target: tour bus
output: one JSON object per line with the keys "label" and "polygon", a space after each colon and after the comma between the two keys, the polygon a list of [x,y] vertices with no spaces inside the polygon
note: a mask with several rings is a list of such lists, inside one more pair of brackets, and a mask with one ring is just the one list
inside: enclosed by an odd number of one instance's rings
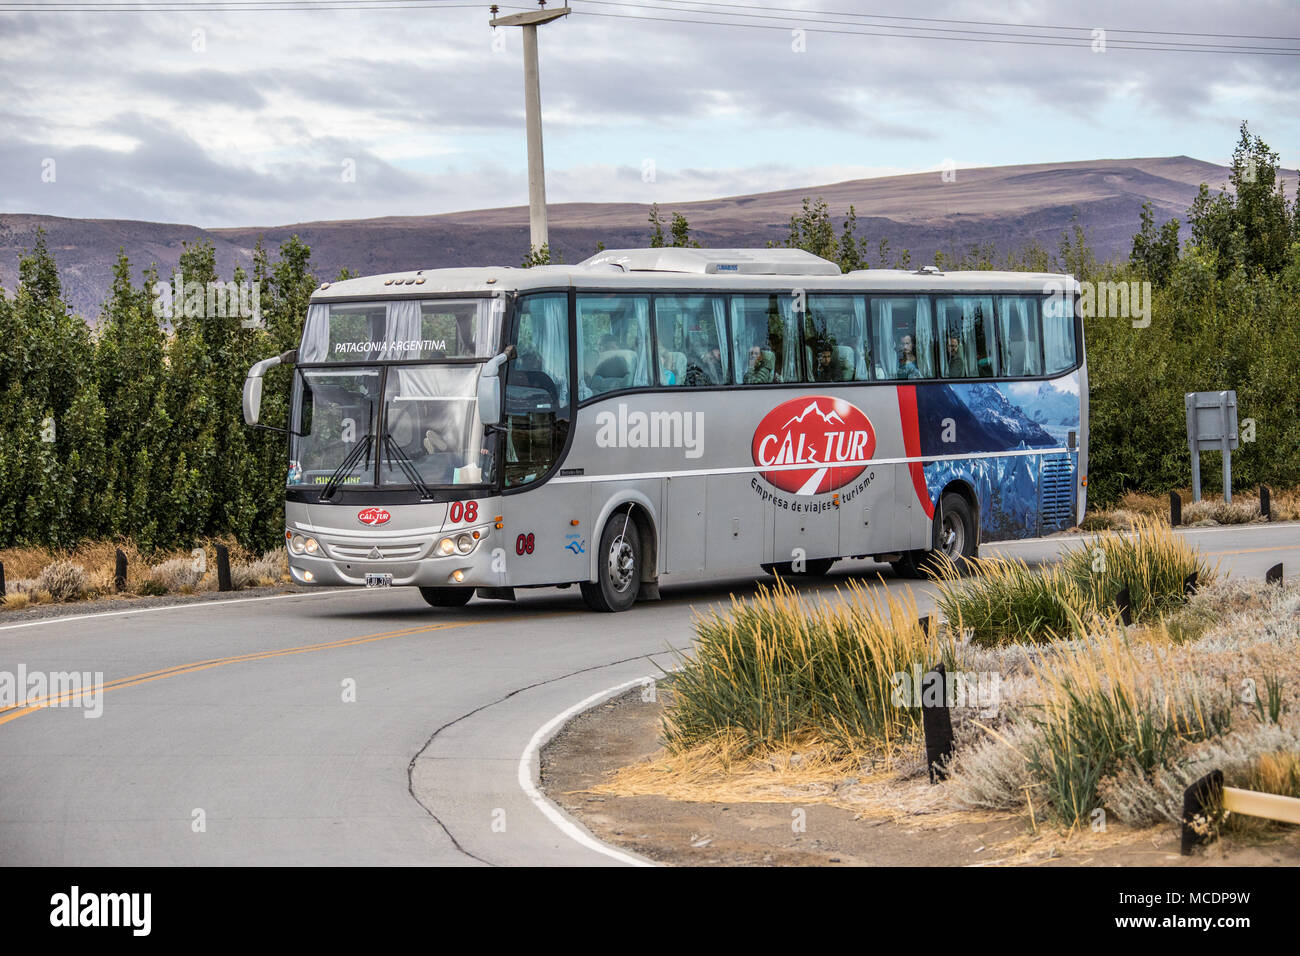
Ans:
{"label": "tour bus", "polygon": [[673,576],[758,566],[771,575],[824,575],[839,558],[873,559],[913,578],[948,557],[961,567],[985,541],[1046,535],[1081,522],[1086,504],[1088,382],[1075,279],[1059,274],[841,269],[801,249],[649,249],[603,251],[575,266],[425,270],[323,283],[312,295],[299,348],[253,366],[244,387],[244,419],[257,426],[263,374],[278,363],[293,364],[284,532],[293,580],[311,586],[416,587],[433,607],[463,606],[471,597],[514,599],[517,588],[577,586],[592,609],[615,612],[658,597],[660,582]]}

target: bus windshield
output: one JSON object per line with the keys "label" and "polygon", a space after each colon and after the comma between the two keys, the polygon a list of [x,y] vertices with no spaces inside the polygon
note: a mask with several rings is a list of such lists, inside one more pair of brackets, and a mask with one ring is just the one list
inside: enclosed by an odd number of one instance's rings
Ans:
{"label": "bus windshield", "polygon": [[301,368],[295,382],[296,434],[292,436],[288,486],[324,487],[330,483],[346,486],[412,486],[425,490],[431,487],[489,482],[493,479],[493,460],[478,413],[476,391],[481,364],[465,365],[424,365],[335,369]]}
{"label": "bus windshield", "polygon": [[352,363],[487,358],[496,353],[503,306],[502,300],[481,298],[429,300],[397,299],[384,302],[345,302],[312,304],[309,309],[298,358],[299,364]]}

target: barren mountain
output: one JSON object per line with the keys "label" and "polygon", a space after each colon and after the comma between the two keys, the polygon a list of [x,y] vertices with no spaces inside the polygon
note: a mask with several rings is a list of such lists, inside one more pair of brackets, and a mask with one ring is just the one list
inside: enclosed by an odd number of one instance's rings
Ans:
{"label": "barren mountain", "polygon": [[[931,261],[936,250],[959,252],[976,243],[991,243],[1002,253],[1036,240],[1051,250],[1076,211],[1100,259],[1127,256],[1143,202],[1152,201],[1159,220],[1184,215],[1201,182],[1216,188],[1227,182],[1228,169],[1180,155],[1176,157],[1059,163],[956,170],[949,182],[938,172],[868,179],[697,202],[660,204],[666,217],[677,211],[688,217],[694,236],[707,246],[760,246],[786,236],[789,221],[805,197],[824,198],[837,221],[852,204],[859,218],[859,233],[873,244],[887,238],[894,253],[909,249],[914,263]],[[528,246],[527,206],[443,214],[216,229],[146,222],[63,218],[25,214],[0,214],[0,285],[13,289],[20,252],[32,245],[36,229],[43,226],[65,282],[65,293],[77,312],[94,321],[111,280],[111,268],[121,247],[138,272],[153,263],[165,275],[176,265],[184,242],[207,240],[214,244],[220,272],[227,277],[237,263],[247,266],[259,237],[271,248],[295,233],[311,247],[316,275],[330,279],[343,267],[364,274],[414,268],[519,263]],[[629,203],[569,203],[550,206],[551,245],[570,263],[591,255],[599,241],[612,248],[644,245],[648,240],[648,205]]]}

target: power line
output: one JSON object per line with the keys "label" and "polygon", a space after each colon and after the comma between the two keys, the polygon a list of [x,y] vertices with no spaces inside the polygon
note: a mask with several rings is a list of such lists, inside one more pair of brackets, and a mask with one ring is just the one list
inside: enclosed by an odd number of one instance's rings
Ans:
{"label": "power line", "polygon": [[[727,9],[741,9],[799,13],[818,16],[840,16],[864,19],[899,20],[907,21],[1007,27],[1021,29],[1053,29],[1083,31],[1090,31],[1097,26],[1076,26],[1020,24],[1003,21],[990,21],[875,14],[844,11],[821,11],[809,8],[770,7],[751,4],[741,4],[708,0],[660,0],[676,6],[703,6]],[[1240,35],[1216,33],[1198,33],[1183,31],[1158,31],[1129,28],[1107,28],[1107,33],[1134,33],[1152,35],[1206,37],[1219,37],[1229,39],[1256,39],[1286,41],[1300,41],[1300,37],[1281,37],[1266,35]],[[682,11],[704,13],[722,13],[718,11]]]}
{"label": "power line", "polygon": [[[903,39],[924,39],[1025,46],[1040,46],[1088,49],[1092,40],[1082,38],[1077,42],[1060,42],[1044,39],[999,39],[983,37],[938,36],[858,30],[849,30],[808,26],[799,28],[806,32],[848,36],[870,36]],[[1173,52],[1242,55],[1300,56],[1300,51],[1280,48],[1225,49],[1149,46],[1139,41],[1108,41],[1107,48],[1153,52]],[[575,11],[575,15],[638,20],[642,21],[736,27],[788,31],[786,25],[693,19],[608,12]]]}
{"label": "power line", "polygon": [[[1166,47],[1202,48],[1209,52],[1246,52],[1255,51],[1300,53],[1299,49],[1223,43],[1203,44],[1190,41],[1121,40],[1111,42],[1122,44],[1118,49],[1149,49],[1156,50]],[[889,30],[906,31],[920,30],[929,33],[951,33],[1028,40],[1064,40],[1091,44],[1092,37],[1044,34],[1019,34],[996,31],[970,30],[952,27],[916,27],[908,25],[874,24],[860,24]],[[763,20],[777,20],[800,24],[813,24],[859,26],[855,22],[829,19],[810,20],[805,16],[784,16],[777,13],[722,13],[718,11],[683,10],[679,12]],[[591,4],[600,6],[627,7],[640,10],[663,10],[678,12],[676,8],[650,2],[629,2],[617,0],[586,0]],[[946,36],[917,36],[908,32],[882,34],[929,39],[959,39]],[[1080,29],[1084,28],[1055,27],[1050,29]],[[738,22],[734,25],[756,25]],[[746,9],[762,9],[755,6]]]}
{"label": "power line", "polygon": [[[1016,24],[1008,22],[901,16],[716,2],[712,0],[663,0],[659,3],[586,0],[588,4],[657,12],[652,16],[628,12],[574,10],[577,15],[618,19],[787,31],[789,22],[797,22],[805,32],[837,35],[1086,49],[1092,47],[1092,27]],[[146,13],[155,12],[298,12],[481,9],[484,4],[431,0],[214,0],[41,0],[0,0],[0,13],[64,12]],[[1162,41],[1121,37],[1105,41],[1108,49],[1154,52],[1207,53],[1237,55],[1298,56],[1300,49],[1219,43],[1202,44],[1187,40]],[[1151,36],[1188,37],[1221,36],[1228,39],[1296,40],[1300,38],[1107,28],[1106,34],[1141,34]],[[1088,31],[1087,37],[913,26],[921,22],[1000,27],[1004,29]],[[659,15],[659,11],[695,15],[699,19]],[[902,20],[903,24],[858,22],[864,20]],[[502,4],[507,9],[527,10],[532,7]],[[786,23],[744,22],[748,20],[780,20]],[[876,29],[836,29],[861,26]],[[856,20],[837,20],[833,17],[852,17]],[[763,13],[735,12],[754,9]],[[797,17],[780,15],[795,12]]]}

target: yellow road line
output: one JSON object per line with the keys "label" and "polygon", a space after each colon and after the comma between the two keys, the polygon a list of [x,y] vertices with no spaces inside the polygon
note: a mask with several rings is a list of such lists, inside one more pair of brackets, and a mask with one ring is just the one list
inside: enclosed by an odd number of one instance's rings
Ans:
{"label": "yellow road line", "polygon": [[89,688],[52,697],[37,698],[0,710],[0,725],[47,707],[61,704],[93,693],[135,686],[170,677],[227,665],[364,644],[404,636],[466,626],[479,622],[470,620],[414,627],[314,644],[199,661],[148,672],[107,682],[100,688]]}

